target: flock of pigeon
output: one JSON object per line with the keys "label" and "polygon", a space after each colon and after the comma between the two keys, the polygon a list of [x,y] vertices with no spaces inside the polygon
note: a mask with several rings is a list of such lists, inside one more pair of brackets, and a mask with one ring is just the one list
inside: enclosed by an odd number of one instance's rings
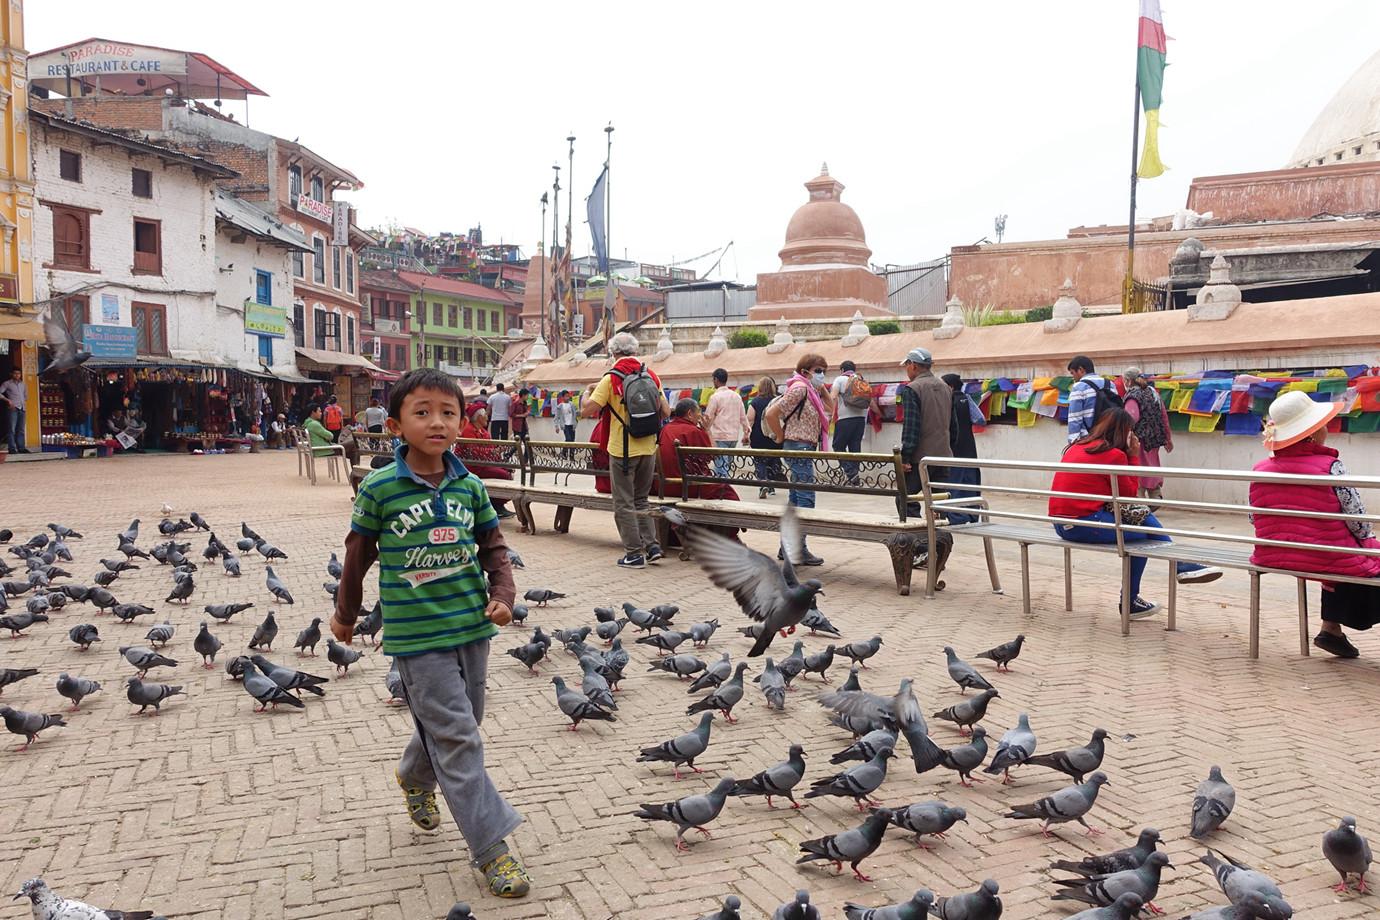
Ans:
{"label": "flock of pigeon", "polygon": [[[880,635],[807,653],[800,638],[784,658],[765,657],[761,671],[749,679],[751,662],[706,655],[720,626],[717,617],[680,627],[677,605],[623,605],[595,607],[593,622],[551,630],[537,623],[529,640],[506,651],[533,674],[559,666],[562,648],[580,669],[568,678],[553,674],[557,707],[574,732],[584,723],[618,722],[617,691],[633,663],[630,646],[648,646],[647,673],[673,675],[698,697],[685,711],[697,719],[692,729],[637,751],[636,762],[668,765],[677,780],[710,748],[717,715],[734,724],[746,698],[760,693],[760,706],[782,711],[797,680],[830,683],[830,668],[849,663],[848,681],[815,696],[832,714],[828,723],[853,735],[829,759],[831,770],[806,779],[806,746],[793,743],[779,763],[722,776],[707,790],[639,807],[636,818],[674,825],[677,850],[687,850],[686,835],[692,829],[706,836],[731,799],[785,799],[799,809],[810,799],[851,800],[862,813],[861,823],[815,839],[800,840],[798,863],[831,862],[840,873],[848,863],[857,879],[870,882],[860,865],[880,847],[889,828],[898,828],[923,849],[925,836],[942,838],[956,823],[969,821],[964,808],[936,800],[903,804],[879,798],[889,770],[904,751],[918,775],[943,767],[967,787],[982,780],[975,772],[1013,783],[1012,770],[1037,766],[1066,774],[1072,783],[1049,795],[1006,808],[1005,819],[1040,821],[1045,837],[1056,825],[1077,822],[1090,834],[1102,833],[1087,821],[1109,776],[1101,770],[1108,732],[1097,727],[1085,745],[1040,754],[1027,713],[992,746],[982,722],[999,691],[983,673],[945,646],[948,675],[964,698],[928,717],[953,724],[964,743],[944,749],[932,738],[912,680],[903,680],[893,694],[864,690],[860,674],[885,643]],[[714,584],[729,591],[754,624],[738,630],[754,642],[746,658],[764,656],[775,639],[806,629],[810,635],[842,639],[841,631],[818,610],[819,580],[797,581],[791,561],[799,558],[803,541],[790,506],[782,518],[782,563],[728,538],[672,520],[684,542]],[[1146,827],[1134,846],[1083,859],[1052,862],[1052,900],[1081,906],[1075,920],[1128,920],[1144,912],[1163,913],[1154,903],[1164,870],[1173,868],[1158,830]],[[1294,914],[1277,885],[1263,874],[1220,852],[1207,848],[1197,860],[1211,870],[1228,902],[1193,914],[1194,920],[1287,920]],[[987,878],[976,890],[939,897],[923,888],[909,901],[872,908],[848,901],[843,907],[848,920],[912,920],[929,915],[948,920],[997,920],[1002,912],[999,881]],[[1341,876],[1340,892],[1352,881],[1365,893],[1371,850],[1349,816],[1323,838],[1322,853]],[[1222,825],[1235,807],[1235,792],[1215,765],[1185,810],[1190,838],[1204,840]],[[970,657],[990,661],[996,674],[1009,670],[1024,649],[1024,635]],[[821,916],[806,889],[774,912],[776,920],[805,920]],[[731,895],[708,920],[738,920],[742,899]],[[541,608],[567,596],[545,589],[532,589],[524,599]],[[533,608],[519,604],[513,625],[525,631]],[[813,738],[823,726],[801,726]]]}

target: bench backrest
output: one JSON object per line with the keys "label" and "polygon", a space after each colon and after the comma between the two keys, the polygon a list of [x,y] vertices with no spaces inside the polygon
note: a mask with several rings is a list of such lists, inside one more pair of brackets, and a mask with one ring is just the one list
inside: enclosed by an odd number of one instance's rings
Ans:
{"label": "bench backrest", "polygon": [[[524,459],[521,448],[521,441],[512,440],[474,439],[458,438],[453,446],[456,454],[464,463],[510,470],[520,474],[524,465]],[[392,448],[387,452],[392,456]]]}

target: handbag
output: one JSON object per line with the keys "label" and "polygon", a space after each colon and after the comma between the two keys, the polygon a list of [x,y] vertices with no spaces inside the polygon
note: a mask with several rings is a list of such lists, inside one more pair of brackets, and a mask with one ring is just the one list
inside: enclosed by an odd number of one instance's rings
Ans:
{"label": "handbag", "polygon": [[[1121,523],[1133,526],[1142,526],[1152,513],[1152,509],[1148,505],[1140,504],[1121,504]],[[1105,502],[1103,508],[1104,512],[1115,516],[1114,502]]]}

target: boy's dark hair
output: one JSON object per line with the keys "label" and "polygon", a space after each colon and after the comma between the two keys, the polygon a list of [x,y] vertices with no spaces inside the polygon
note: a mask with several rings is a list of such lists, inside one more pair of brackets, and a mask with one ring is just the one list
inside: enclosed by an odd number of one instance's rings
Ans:
{"label": "boy's dark hair", "polygon": [[503,391],[505,388],[505,384],[499,381],[496,385],[496,391]]}
{"label": "boy's dark hair", "polygon": [[845,360],[840,365],[840,371],[845,372],[856,371],[856,363],[850,360]]}
{"label": "boy's dark hair", "polygon": [[315,403],[310,403],[306,405],[305,413],[305,417],[310,417],[314,412],[322,409],[322,405]]}
{"label": "boy's dark hair", "polygon": [[728,373],[726,369],[722,368],[717,368],[712,372],[712,377],[715,382],[721,384],[726,384],[728,379]]}
{"label": "boy's dark hair", "polygon": [[454,378],[436,368],[422,367],[407,371],[394,384],[390,393],[388,411],[389,417],[400,420],[403,402],[406,396],[419,389],[433,389],[454,397],[459,403],[462,413],[465,406],[465,402],[462,390]]}
{"label": "boy's dark hair", "polygon": [[1088,373],[1095,373],[1093,361],[1087,356],[1080,355],[1071,359],[1066,368],[1071,371],[1080,369]]}

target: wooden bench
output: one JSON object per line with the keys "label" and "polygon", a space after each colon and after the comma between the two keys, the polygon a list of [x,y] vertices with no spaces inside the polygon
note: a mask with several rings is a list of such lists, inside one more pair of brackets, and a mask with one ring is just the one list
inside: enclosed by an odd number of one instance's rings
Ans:
{"label": "wooden bench", "polygon": [[[788,478],[785,460],[810,460],[816,481],[807,488],[816,492],[887,499],[890,508],[867,510],[846,510],[835,508],[796,509],[808,535],[883,543],[890,555],[898,594],[908,597],[916,556],[932,546],[938,550],[927,555],[935,562],[936,577],[927,583],[926,598],[942,587],[937,578],[952,545],[932,530],[929,514],[923,511],[929,501],[905,493],[905,477],[899,450],[886,454],[689,447],[676,443],[675,449],[684,487],[727,486],[748,490],[805,488]],[[744,500],[668,498],[688,521],[706,525],[774,531],[780,529],[778,508]],[[988,557],[993,592],[1002,593],[990,547]],[[910,506],[918,502],[923,510],[916,516]]]}
{"label": "wooden bench", "polygon": [[[557,533],[566,534],[575,508],[613,512],[613,498],[611,492],[599,491],[596,484],[599,479],[608,480],[608,466],[595,460],[597,445],[590,442],[528,441],[524,442],[524,476],[519,495],[514,500],[521,532],[535,534],[537,530],[531,506],[536,503],[556,505],[552,528]],[[671,503],[654,495],[648,500],[653,507]],[[659,452],[656,456],[656,476],[659,480],[662,473]],[[609,458],[612,463],[620,462],[620,458]]]}
{"label": "wooden bench", "polygon": [[[1248,501],[1201,502],[1170,499],[1155,499],[1157,521],[1165,513],[1171,525],[1159,528],[1131,525],[1120,516],[1125,505],[1145,503],[1143,499],[1117,494],[1117,475],[1127,473],[1127,467],[1079,464],[1079,472],[1108,474],[1112,495],[1088,495],[992,484],[989,472],[979,490],[988,504],[977,523],[935,527],[956,535],[971,534],[990,542],[996,538],[1020,544],[1024,613],[1031,615],[1028,547],[1032,545],[1058,546],[1064,553],[1065,610],[1072,610],[1072,551],[1115,553],[1122,558],[1122,603],[1120,613],[1122,635],[1129,635],[1131,561],[1136,557],[1168,562],[1166,630],[1177,630],[1177,593],[1176,563],[1182,561],[1245,571],[1249,577],[1249,657],[1259,658],[1260,582],[1262,575],[1285,575],[1296,580],[1300,655],[1311,654],[1306,585],[1308,581],[1342,581],[1380,586],[1380,578],[1347,577],[1265,567],[1250,562],[1256,545],[1295,546],[1288,542],[1256,540],[1249,517],[1253,513],[1320,519],[1380,521],[1378,515],[1319,514],[1311,512],[1253,508]],[[1092,498],[1113,503],[1114,521],[1104,526],[1116,533],[1115,543],[1094,544],[1062,540],[1053,527],[1070,519],[992,507],[993,495],[1054,496]],[[1219,483],[1228,489],[1234,484],[1270,481],[1305,485],[1348,486],[1361,490],[1380,490],[1380,478],[1351,476],[1338,477],[1159,467],[1153,474],[1170,482],[1195,480]],[[923,490],[967,487],[947,481],[930,482],[929,468],[961,466],[994,472],[1015,470],[1047,474],[1048,481],[1065,466],[1058,462],[979,460],[960,458],[925,458],[921,465]],[[1239,532],[1189,530],[1173,526],[1173,510],[1221,514],[1240,523]],[[935,509],[973,507],[976,499],[941,499],[935,496]],[[1380,555],[1380,550],[1310,545],[1320,551]],[[1158,533],[1170,537],[1172,542],[1125,539],[1128,534]]]}

